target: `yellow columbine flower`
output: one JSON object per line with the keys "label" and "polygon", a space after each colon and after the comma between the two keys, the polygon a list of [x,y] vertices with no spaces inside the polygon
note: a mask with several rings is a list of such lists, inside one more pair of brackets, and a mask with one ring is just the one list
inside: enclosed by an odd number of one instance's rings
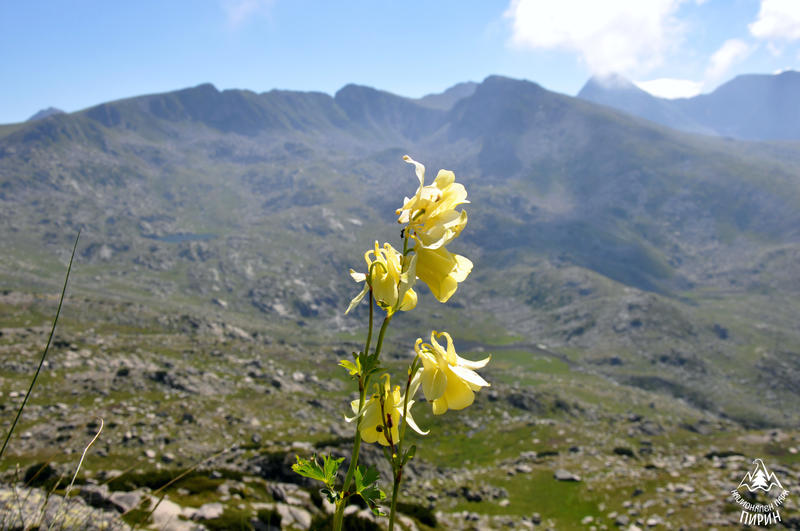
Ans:
{"label": "yellow columbine flower", "polygon": [[385,310],[390,316],[398,310],[406,311],[415,308],[417,301],[417,295],[413,288],[416,278],[416,269],[417,257],[413,255],[403,258],[401,254],[386,242],[381,250],[376,240],[373,250],[367,251],[364,256],[367,266],[367,273],[360,273],[350,269],[350,275],[357,282],[364,282],[370,276],[363,289],[351,302],[345,313],[349,313],[359,303],[372,287],[374,297],[379,306]]}
{"label": "yellow columbine flower", "polygon": [[[422,360],[423,366],[421,381],[423,392],[427,400],[432,403],[433,413],[437,415],[443,414],[449,409],[460,410],[472,404],[474,400],[474,391],[478,391],[482,387],[491,385],[473,370],[483,368],[489,361],[491,356],[479,361],[471,361],[460,357],[455,351],[451,336],[446,332],[438,333],[434,330],[431,334],[431,344],[423,343],[421,338],[417,339],[415,346],[415,350]],[[437,337],[445,336],[447,343],[446,350],[436,341]]]}
{"label": "yellow columbine flower", "polygon": [[[349,423],[361,416],[362,418],[359,429],[363,441],[369,443],[377,442],[384,446],[388,446],[389,442],[384,428],[384,424],[381,414],[380,398],[383,394],[384,404],[383,411],[386,416],[386,427],[390,430],[392,443],[396,445],[399,441],[399,424],[402,417],[405,397],[401,392],[400,385],[391,390],[390,378],[388,374],[383,374],[383,385],[375,384],[376,393],[371,396],[362,409],[358,410],[358,400],[351,401],[351,407],[356,416],[346,419]],[[405,420],[408,426],[421,435],[425,435],[429,431],[422,431],[415,422],[411,414],[411,408],[415,401],[411,398],[419,387],[419,372],[409,387],[409,398],[407,406],[407,413]]]}
{"label": "yellow columbine flower", "polygon": [[436,249],[446,244],[459,235],[467,222],[467,215],[465,211],[458,211],[454,208],[468,202],[466,189],[462,184],[456,183],[454,172],[447,170],[440,170],[432,185],[424,185],[425,166],[406,155],[403,160],[414,165],[420,184],[414,197],[405,199],[403,207],[397,210],[399,224],[408,224],[407,230],[412,230],[416,238],[425,248]]}
{"label": "yellow columbine flower", "polygon": [[416,258],[416,274],[418,278],[427,284],[433,294],[440,302],[444,303],[455,293],[459,282],[464,281],[472,270],[473,265],[470,260],[462,256],[450,252],[444,247],[428,249],[418,245],[414,247]]}

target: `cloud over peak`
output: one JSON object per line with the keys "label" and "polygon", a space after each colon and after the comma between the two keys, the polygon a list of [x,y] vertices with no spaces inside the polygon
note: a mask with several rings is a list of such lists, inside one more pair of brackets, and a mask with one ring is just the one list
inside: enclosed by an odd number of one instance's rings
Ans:
{"label": "cloud over peak", "polygon": [[787,41],[800,40],[800,1],[794,0],[762,0],[758,16],[754,22],[748,25],[750,32],[754,37],[771,41]]}
{"label": "cloud over peak", "polygon": [[752,47],[742,40],[738,39],[730,39],[725,41],[721,47],[711,56],[708,67],[706,71],[706,78],[709,82],[718,80],[724,76],[734,64],[746,58],[752,52]]}
{"label": "cloud over peak", "polygon": [[646,71],[660,65],[665,53],[680,37],[680,27],[674,15],[682,0],[606,0],[602,2],[579,0],[562,0],[558,2],[547,0],[513,0],[505,15],[512,20],[512,44],[521,48],[542,49],[552,49],[577,52],[592,72],[598,74],[614,72],[630,73]]}

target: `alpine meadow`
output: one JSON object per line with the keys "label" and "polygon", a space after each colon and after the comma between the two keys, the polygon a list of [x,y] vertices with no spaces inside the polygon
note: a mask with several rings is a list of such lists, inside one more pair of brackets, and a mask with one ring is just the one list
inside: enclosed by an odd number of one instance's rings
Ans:
{"label": "alpine meadow", "polygon": [[[331,95],[316,92],[219,90],[211,84],[99,104],[76,113],[49,111],[26,122],[0,125],[0,403],[4,433],[10,428],[47,342],[75,237],[80,236],[57,328],[40,375],[0,464],[0,528],[31,528],[51,521],[88,443],[103,428],[83,461],[60,517],[63,527],[182,529],[330,529],[386,529],[390,502],[395,529],[678,529],[739,527],[743,510],[731,495],[759,457],[758,484],[773,476],[789,494],[780,503],[780,526],[800,529],[800,138],[794,113],[772,113],[768,125],[742,110],[763,84],[737,78],[714,93],[690,100],[626,99],[635,90],[618,79],[616,89],[591,80],[578,98],[551,92],[530,81],[493,76],[417,99],[352,84]],[[364,390],[367,356],[385,316],[393,325],[381,330],[377,353],[396,390],[377,372]],[[346,491],[363,478],[353,459],[375,473],[386,498]],[[418,205],[441,197],[452,202],[438,220]],[[313,478],[344,457],[342,467],[327,476],[327,491]],[[434,255],[451,260],[441,278],[432,279]],[[761,78],[764,83],[796,83],[799,73]],[[33,507],[16,510],[22,497]]]}

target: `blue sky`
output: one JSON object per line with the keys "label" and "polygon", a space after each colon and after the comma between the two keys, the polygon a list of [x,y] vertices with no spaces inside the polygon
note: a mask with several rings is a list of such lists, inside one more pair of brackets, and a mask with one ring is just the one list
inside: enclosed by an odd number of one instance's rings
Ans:
{"label": "blue sky", "polygon": [[1,0],[0,9],[0,124],[21,121],[49,105],[71,112],[106,101],[148,93],[168,91],[211,81],[219,88],[318,90],[332,94],[347,83],[363,84],[413,97],[443,90],[461,81],[480,81],[492,73],[532,80],[549,89],[574,96],[590,75],[618,72],[658,95],[675,96],[708,92],[739,73],[772,73],[786,69],[800,70],[800,0],[449,0],[407,1],[211,0],[140,0],[136,2],[85,0]]}

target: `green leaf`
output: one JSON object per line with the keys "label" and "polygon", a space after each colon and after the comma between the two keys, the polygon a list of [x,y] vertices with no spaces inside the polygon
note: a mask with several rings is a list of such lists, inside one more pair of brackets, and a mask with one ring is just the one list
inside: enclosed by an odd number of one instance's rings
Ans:
{"label": "green leaf", "polygon": [[377,502],[385,499],[386,495],[384,492],[375,486],[371,486],[358,493],[365,501],[376,516],[384,516],[385,514],[381,510]]}
{"label": "green leaf", "polygon": [[386,494],[377,487],[376,483],[379,477],[379,473],[376,467],[372,466],[366,469],[360,465],[356,470],[354,475],[356,491],[368,505],[372,511],[376,516],[380,516],[384,515],[377,503],[386,498]]}
{"label": "green leaf", "polygon": [[355,472],[356,491],[359,491],[376,482],[379,477],[379,472],[375,466],[371,466],[365,470],[363,466],[359,466]]}
{"label": "green leaf", "polygon": [[311,459],[306,459],[296,456],[297,462],[292,465],[292,470],[302,476],[317,480],[323,482],[328,488],[333,488],[339,468],[345,458],[334,459],[327,455],[322,455],[322,464],[319,463],[315,454]]}
{"label": "green leaf", "polygon": [[350,376],[356,376],[360,374],[360,364],[358,360],[354,363],[348,360],[340,360],[339,365],[345,368],[349,372]]}
{"label": "green leaf", "polygon": [[326,487],[320,490],[320,492],[325,495],[330,503],[335,504],[339,498],[339,493],[329,488]]}
{"label": "green leaf", "polygon": [[341,464],[344,460],[344,458],[334,459],[329,456],[325,455],[323,458],[323,464],[324,468],[325,480],[326,485],[331,486],[334,484],[338,470]]}
{"label": "green leaf", "polygon": [[362,369],[361,374],[368,378],[378,371],[382,370],[379,359],[374,354],[370,354],[366,355],[362,353],[359,357],[358,362]]}
{"label": "green leaf", "polygon": [[311,460],[302,458],[296,456],[297,462],[292,465],[292,470],[299,475],[327,483],[326,478],[326,473],[317,461],[316,455],[314,455]]}

